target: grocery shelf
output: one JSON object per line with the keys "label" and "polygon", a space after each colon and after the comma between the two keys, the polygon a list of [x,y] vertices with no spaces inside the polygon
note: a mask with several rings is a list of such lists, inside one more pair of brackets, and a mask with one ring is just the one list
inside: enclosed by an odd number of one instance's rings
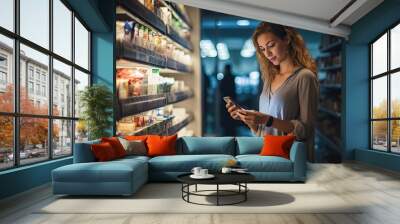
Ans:
{"label": "grocery shelf", "polygon": [[328,89],[337,90],[341,90],[341,84],[326,84],[322,83],[321,82],[320,87]]}
{"label": "grocery shelf", "polygon": [[322,142],[324,142],[328,147],[333,149],[340,153],[341,151],[341,147],[329,138],[328,136],[324,135],[322,131],[318,129],[315,129],[316,134]]}
{"label": "grocery shelf", "polygon": [[194,120],[194,119],[193,115],[189,114],[188,116],[179,122],[173,125],[167,129],[167,135],[171,135],[175,134],[180,130],[186,126],[192,121]]}
{"label": "grocery shelf", "polygon": [[167,26],[167,33],[170,38],[174,41],[179,44],[183,47],[191,51],[193,51],[193,48],[191,42],[181,37],[174,29],[169,26]]}
{"label": "grocery shelf", "polygon": [[165,5],[171,9],[190,29],[192,28],[191,22],[189,20],[180,9],[176,7],[176,5],[170,2],[163,1]]}
{"label": "grocery shelf", "polygon": [[118,118],[134,115],[139,113],[147,111],[182,101],[193,97],[193,92],[188,90],[189,91],[184,91],[168,93],[164,94],[153,95],[139,96],[130,97],[126,99],[119,99],[119,114]]}
{"label": "grocery shelf", "polygon": [[334,65],[320,68],[321,71],[327,71],[338,70],[342,68],[342,65],[338,64],[340,65]]}
{"label": "grocery shelf", "polygon": [[[139,19],[143,21],[154,28],[162,34],[168,37],[175,42],[190,51],[193,51],[193,47],[189,40],[183,38],[173,29],[164,23],[159,17],[149,10],[139,2],[136,0],[118,0],[119,5],[123,7],[126,11]],[[126,13],[119,12],[117,15],[117,20],[136,20],[132,16]]]}
{"label": "grocery shelf", "polygon": [[164,96],[154,95],[156,96],[149,96],[145,97],[141,96],[136,99],[136,97],[132,97],[128,99],[120,100],[119,106],[120,105],[119,111],[120,113],[119,119],[120,118],[127,116],[133,115],[153,109],[161,107],[166,105],[166,97]]}
{"label": "grocery shelf", "polygon": [[176,103],[187,99],[193,97],[193,92],[189,90],[185,91],[182,91],[178,92],[170,93],[166,95],[167,99],[167,103],[170,104]]}
{"label": "grocery shelf", "polygon": [[122,42],[117,41],[116,46],[117,44],[117,59],[122,59],[131,60],[149,65],[157,67],[162,68],[166,67],[166,59],[165,57],[146,49],[138,46],[133,46],[135,45],[129,46],[127,45]]}
{"label": "grocery shelf", "polygon": [[320,105],[319,110],[330,115],[334,117],[339,118],[341,117],[341,113],[335,112],[331,110],[321,106]]}
{"label": "grocery shelf", "polygon": [[[166,26],[163,21],[152,12],[149,10],[137,0],[118,0],[118,4],[122,6],[128,11],[136,16],[140,19],[145,21],[154,28],[158,30],[161,34],[166,34]],[[120,15],[117,15],[117,19],[121,19]]]}
{"label": "grocery shelf", "polygon": [[160,135],[164,134],[167,126],[167,123],[171,121],[174,117],[175,116],[170,116],[165,119],[157,121],[153,123],[141,128],[130,133],[124,134],[125,135],[139,135],[156,134]]}
{"label": "grocery shelf", "polygon": [[340,40],[335,42],[334,42],[326,46],[321,47],[320,50],[321,52],[325,52],[337,50],[341,50],[342,41]]}
{"label": "grocery shelf", "polygon": [[179,62],[172,59],[167,58],[166,61],[166,68],[168,68],[179,72],[188,73],[192,71],[189,67],[184,64]]}

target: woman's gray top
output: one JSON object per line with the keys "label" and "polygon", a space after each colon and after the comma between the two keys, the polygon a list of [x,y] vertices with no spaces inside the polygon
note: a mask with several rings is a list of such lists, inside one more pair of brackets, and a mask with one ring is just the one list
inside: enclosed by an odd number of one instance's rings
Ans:
{"label": "woman's gray top", "polygon": [[[259,111],[261,112],[283,120],[290,120],[294,126],[293,135],[295,135],[297,140],[306,142],[309,159],[313,159],[314,133],[315,124],[318,110],[319,88],[319,83],[317,77],[311,70],[304,68],[299,68],[293,72],[278,89],[276,89],[274,93],[271,92],[270,83],[265,83],[259,102]],[[258,136],[263,136],[267,134],[276,135],[283,135],[288,134],[271,127],[267,127],[263,124],[258,126],[258,130],[255,134]]]}

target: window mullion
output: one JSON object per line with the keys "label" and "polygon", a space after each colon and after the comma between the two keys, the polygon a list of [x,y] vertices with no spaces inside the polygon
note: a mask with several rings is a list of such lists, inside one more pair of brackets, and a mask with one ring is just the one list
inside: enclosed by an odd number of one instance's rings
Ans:
{"label": "window mullion", "polygon": [[[390,72],[387,76],[387,100],[387,108],[388,112],[387,114],[388,118],[389,118],[393,117],[391,115],[391,75]],[[390,47],[391,49],[390,42],[390,28],[389,31],[387,33],[387,60],[387,71],[391,70],[390,69]],[[388,119],[387,125],[388,147],[388,152],[391,152],[391,123],[392,121]]]}
{"label": "window mullion", "polygon": [[370,111],[369,116],[370,118],[369,129],[370,135],[369,133],[370,139],[369,143],[370,145],[370,149],[373,149],[373,143],[374,139],[373,132],[373,120],[372,122],[373,116],[373,81],[372,77],[373,69],[373,59],[372,61],[373,55],[373,47],[372,43],[369,47],[370,49],[370,58],[369,56],[370,64],[370,72],[369,76],[370,84],[369,82],[370,88],[370,92],[369,90],[370,95],[369,100],[369,109]]}
{"label": "window mullion", "polygon": [[[20,95],[20,54],[19,39],[15,37],[14,42],[14,69],[13,67],[14,73],[14,113],[17,114],[20,112],[20,107],[19,103]],[[14,132],[13,136],[14,140],[14,166],[19,166],[20,162],[19,148],[20,148],[19,138],[20,134],[20,118],[15,116],[14,117]],[[19,26],[20,21],[19,16],[20,0],[14,0],[14,29],[17,35],[19,35]]]}
{"label": "window mullion", "polygon": [[[73,10],[72,12],[71,18],[72,28],[72,34],[71,32],[72,38],[71,37],[72,44],[71,42],[72,49],[71,47],[72,62],[73,66],[71,67],[72,71],[71,76],[71,89],[72,93],[71,97],[72,99],[71,112],[71,117],[75,118],[75,19],[74,21],[75,16],[75,12]],[[72,156],[74,154],[75,136],[75,130],[76,122],[75,120],[71,122],[72,124],[71,143]]]}
{"label": "window mullion", "polygon": [[[48,143],[49,160],[53,159],[53,118],[52,120],[53,112],[53,94],[51,94],[53,89],[53,59],[52,55],[49,55],[49,62],[48,81],[49,85],[48,86],[49,109],[48,111],[50,118],[49,120],[48,118],[48,139],[49,145]],[[49,48],[50,52],[53,52],[53,0],[49,0]]]}

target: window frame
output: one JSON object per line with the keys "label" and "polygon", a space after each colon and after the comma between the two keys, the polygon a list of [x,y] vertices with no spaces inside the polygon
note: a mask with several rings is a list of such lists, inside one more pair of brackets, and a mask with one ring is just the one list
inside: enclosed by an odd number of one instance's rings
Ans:
{"label": "window frame", "polygon": [[[13,120],[13,166],[0,168],[0,172],[17,168],[73,156],[75,139],[75,124],[80,118],[75,116],[75,108],[71,107],[72,112],[70,116],[57,116],[53,115],[53,58],[71,67],[71,80],[72,106],[75,102],[75,90],[74,86],[75,74],[75,68],[89,76],[89,81],[88,85],[91,86],[93,78],[91,64],[92,66],[91,56],[92,42],[91,44],[92,32],[84,21],[72,8],[65,0],[59,0],[67,9],[71,11],[71,16],[70,20],[71,24],[71,59],[67,59],[53,51],[53,20],[53,0],[48,0],[49,6],[49,45],[48,49],[27,39],[20,35],[20,0],[13,0],[14,18],[14,32],[0,26],[0,34],[8,38],[12,39],[14,47],[12,56],[13,60],[12,69],[11,69],[14,81],[14,89],[13,112],[0,112],[0,116],[10,116]],[[46,88],[48,99],[48,113],[44,115],[20,113],[20,63],[20,45],[22,44],[48,56],[48,72]],[[20,139],[20,119],[25,117],[28,118],[46,118],[48,123],[47,150],[48,154],[46,158],[37,162],[21,164],[20,157],[19,143]],[[62,120],[71,121],[71,153],[67,155],[57,156],[53,155],[54,150],[53,143],[53,122],[57,120]],[[88,70],[75,63],[75,18],[81,23],[88,32]],[[31,65],[27,63],[26,81],[32,80],[35,87],[36,79],[36,69],[33,70],[33,79],[30,79],[29,69]],[[42,72],[40,71],[38,83],[42,83],[41,76]],[[43,96],[41,94],[37,96]]]}
{"label": "window frame", "polygon": [[[391,69],[391,30],[400,24],[400,19],[387,28],[374,39],[368,43],[369,51],[369,76],[368,80],[369,84],[369,150],[394,154],[398,155],[400,152],[392,152],[392,121],[400,121],[400,117],[392,117],[392,110],[391,106],[392,102],[391,95],[392,86],[391,83],[392,75],[394,75],[400,71],[400,67]],[[373,81],[377,79],[382,77],[386,77],[387,95],[387,103],[386,107],[387,113],[385,118],[373,118]],[[378,40],[385,35],[387,33],[387,63],[386,72],[381,73],[374,76],[373,71],[373,44]],[[374,148],[373,123],[375,121],[387,121],[386,127],[387,125],[386,151],[381,150]]]}

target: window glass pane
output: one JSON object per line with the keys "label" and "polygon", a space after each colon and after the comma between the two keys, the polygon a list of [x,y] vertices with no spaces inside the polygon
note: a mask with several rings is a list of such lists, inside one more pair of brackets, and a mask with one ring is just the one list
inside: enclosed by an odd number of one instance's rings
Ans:
{"label": "window glass pane", "polygon": [[400,118],[400,89],[399,91],[400,83],[400,72],[396,73],[391,75],[391,116],[394,117]]}
{"label": "window glass pane", "polygon": [[373,80],[373,100],[372,98],[373,104],[373,113],[372,118],[387,118],[387,77],[385,76]]}
{"label": "window glass pane", "polygon": [[14,26],[13,20],[14,14],[14,0],[1,0],[0,3],[0,26],[7,29],[11,31],[14,31],[13,25]]}
{"label": "window glass pane", "polygon": [[20,105],[21,113],[29,114],[33,114],[48,115],[48,106],[49,102],[48,91],[48,65],[49,57],[46,55],[26,46],[21,43],[20,64]]}
{"label": "window glass pane", "polygon": [[387,71],[387,34],[385,34],[374,43],[372,47],[373,47],[373,55],[372,59],[373,65],[372,63],[373,69],[373,76],[380,74]]}
{"label": "window glass pane", "polygon": [[387,121],[373,121],[372,124],[372,133],[373,149],[385,151],[387,151]]}
{"label": "window glass pane", "polygon": [[84,68],[89,70],[89,33],[86,29],[76,17],[75,19],[75,63],[79,65]]}
{"label": "window glass pane", "polygon": [[54,59],[53,62],[53,93],[52,91],[53,97],[53,115],[67,117],[72,117],[72,83],[71,66],[65,64],[59,61]]}
{"label": "window glass pane", "polygon": [[12,167],[14,163],[13,144],[13,118],[9,116],[0,116],[0,166],[0,170],[3,169],[7,168]]}
{"label": "window glass pane", "polygon": [[400,67],[400,24],[391,30],[391,69],[394,69]]}
{"label": "window glass pane", "polygon": [[78,142],[83,142],[88,140],[88,131],[86,122],[83,120],[77,120],[79,121],[75,121],[75,143]]}
{"label": "window glass pane", "polygon": [[0,35],[0,112],[14,112],[14,87],[13,58],[13,40],[2,35]]}
{"label": "window glass pane", "polygon": [[400,120],[395,120],[391,121],[391,151],[393,152],[400,153]]}
{"label": "window glass pane", "polygon": [[72,34],[72,23],[71,25],[72,12],[59,0],[53,0],[53,51],[69,60],[72,60],[71,55],[71,50],[72,42],[71,44]]}
{"label": "window glass pane", "polygon": [[21,117],[20,120],[20,163],[23,164],[33,163],[38,161],[45,160],[49,158],[48,147],[48,119],[43,118],[39,118]]}
{"label": "window glass pane", "polygon": [[49,45],[49,0],[20,0],[20,32],[22,36],[31,41],[47,49]]}
{"label": "window glass pane", "polygon": [[70,120],[53,120],[53,131],[52,135],[53,141],[53,157],[59,157],[72,154],[72,121]]}
{"label": "window glass pane", "polygon": [[81,70],[75,69],[75,117],[79,117],[81,113],[80,100],[80,96],[81,92],[85,89],[85,87],[89,86],[89,75],[80,71]]}

